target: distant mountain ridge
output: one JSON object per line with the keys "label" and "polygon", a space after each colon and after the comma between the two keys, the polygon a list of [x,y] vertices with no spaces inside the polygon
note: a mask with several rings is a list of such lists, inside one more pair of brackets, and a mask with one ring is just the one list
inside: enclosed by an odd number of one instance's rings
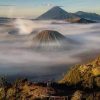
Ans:
{"label": "distant mountain ridge", "polygon": [[2,17],[0,17],[0,24],[4,24],[12,21],[13,19],[14,21],[14,18]]}
{"label": "distant mountain ridge", "polygon": [[87,19],[97,21],[95,20],[100,20],[100,15],[95,13],[91,13],[80,11],[79,11],[75,13],[76,15],[82,18],[86,18]]}
{"label": "distant mountain ridge", "polygon": [[100,15],[95,13],[91,13],[80,11],[79,11],[75,13],[70,13],[66,11],[58,6],[56,6],[52,8],[38,17],[35,19],[40,20],[64,20],[70,18],[83,18],[87,20],[98,21],[99,20],[100,22]]}
{"label": "distant mountain ridge", "polygon": [[93,23],[97,23],[97,21],[95,21],[83,18],[70,18],[66,20],[71,23],[77,23],[86,24]]}

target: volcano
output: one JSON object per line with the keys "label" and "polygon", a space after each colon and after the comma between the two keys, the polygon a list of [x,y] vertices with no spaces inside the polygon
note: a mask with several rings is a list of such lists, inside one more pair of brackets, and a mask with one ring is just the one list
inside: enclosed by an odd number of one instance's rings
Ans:
{"label": "volcano", "polygon": [[75,14],[69,13],[64,10],[58,6],[56,6],[52,8],[48,11],[43,14],[36,19],[45,20],[51,20],[49,19],[56,20],[61,20],[71,17],[69,18],[77,17]]}
{"label": "volcano", "polygon": [[71,46],[73,44],[75,44],[75,41],[71,40],[72,39],[67,38],[60,33],[56,31],[50,30],[45,30],[39,33],[34,37],[32,41],[32,45],[36,46],[35,47],[43,48],[47,47],[45,48],[53,48],[51,47],[55,48],[53,47],[58,48],[58,47],[61,48],[68,47],[68,49],[70,45]]}

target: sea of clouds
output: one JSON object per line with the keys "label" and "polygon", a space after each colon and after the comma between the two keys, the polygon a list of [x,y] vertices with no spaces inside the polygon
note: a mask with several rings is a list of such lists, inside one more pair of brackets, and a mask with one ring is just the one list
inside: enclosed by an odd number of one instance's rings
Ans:
{"label": "sea of clouds", "polygon": [[[17,74],[15,75],[27,74],[27,75],[31,73],[33,76],[38,74],[39,75],[50,75],[47,77],[51,78],[52,75],[56,75],[54,76],[57,77],[62,73],[67,71],[68,65],[73,65],[78,63],[81,62],[81,54],[85,54],[90,53],[88,54],[92,55],[92,53],[97,53],[100,49],[100,25],[99,23],[93,24],[72,24],[64,21],[60,21],[52,20],[48,21],[40,20],[42,21],[36,20],[29,20],[21,19],[17,19],[13,21],[13,22],[5,24],[1,26],[0,27],[0,74],[7,75],[12,75]],[[47,52],[37,51],[31,48],[30,48],[28,44],[35,35],[42,31],[43,30],[54,30],[59,32],[66,37],[78,42],[76,46],[76,48],[70,48],[70,50],[51,51]]]}

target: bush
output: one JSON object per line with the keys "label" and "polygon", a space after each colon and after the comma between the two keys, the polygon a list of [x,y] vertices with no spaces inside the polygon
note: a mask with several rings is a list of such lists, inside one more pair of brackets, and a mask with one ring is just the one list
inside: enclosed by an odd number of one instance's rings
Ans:
{"label": "bush", "polygon": [[82,92],[78,90],[73,94],[73,95],[71,99],[72,100],[81,100],[82,98]]}
{"label": "bush", "polygon": [[9,88],[7,92],[7,99],[10,100],[8,99],[15,97],[13,96],[17,94],[15,94],[15,89],[13,88]]}

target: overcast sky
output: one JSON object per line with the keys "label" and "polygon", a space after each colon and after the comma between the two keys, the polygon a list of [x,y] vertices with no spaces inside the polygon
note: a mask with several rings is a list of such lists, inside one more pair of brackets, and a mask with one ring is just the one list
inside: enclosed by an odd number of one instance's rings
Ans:
{"label": "overcast sky", "polygon": [[14,16],[19,17],[32,17],[34,18],[40,15],[45,12],[49,9],[54,6],[62,6],[62,8],[69,12],[84,11],[90,12],[94,12],[100,14],[100,0],[0,0],[0,16],[6,16],[13,17],[11,16],[16,17]]}

